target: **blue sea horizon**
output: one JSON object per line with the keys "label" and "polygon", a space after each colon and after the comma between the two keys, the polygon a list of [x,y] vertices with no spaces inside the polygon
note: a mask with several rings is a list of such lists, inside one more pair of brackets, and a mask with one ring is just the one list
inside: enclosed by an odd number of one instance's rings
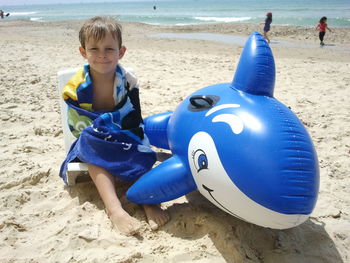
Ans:
{"label": "blue sea horizon", "polygon": [[279,25],[309,27],[314,27],[322,16],[328,16],[328,23],[330,27],[350,28],[350,7],[349,0],[334,0],[330,1],[320,0],[303,1],[299,0],[290,1],[276,0],[261,1],[257,0],[237,0],[235,1],[223,0],[212,1],[208,0],[194,0],[164,1],[124,1],[101,3],[92,3],[52,4],[4,6],[2,9],[11,15],[5,19],[16,20],[28,20],[41,22],[50,21],[61,21],[86,19],[98,15],[112,16],[123,22],[138,22],[156,25],[187,25],[221,23],[259,23],[264,21],[266,12],[273,12],[273,25]]}

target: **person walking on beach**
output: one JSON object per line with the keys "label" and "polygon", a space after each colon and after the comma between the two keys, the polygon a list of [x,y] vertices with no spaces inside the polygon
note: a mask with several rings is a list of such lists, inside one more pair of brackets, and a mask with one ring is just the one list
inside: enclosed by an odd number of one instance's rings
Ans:
{"label": "person walking on beach", "polygon": [[272,22],[272,12],[268,12],[266,15],[266,18],[264,22],[260,24],[264,24],[263,32],[264,32],[263,34],[265,39],[266,39],[268,43],[270,43],[270,39],[269,39],[268,35],[267,35],[270,30],[270,26]]}
{"label": "person walking on beach", "polygon": [[327,20],[327,16],[326,18],[325,16],[321,18],[318,25],[316,26],[316,30],[319,30],[319,35],[320,45],[323,46],[324,44],[324,42],[323,42],[326,31],[327,30],[329,30],[331,33],[332,31],[329,27],[328,29]]}
{"label": "person walking on beach", "polygon": [[[122,45],[122,36],[120,23],[111,18],[98,16],[90,19],[85,22],[80,30],[79,35],[80,45],[79,50],[83,58],[87,60],[88,64],[78,71],[64,87],[62,97],[68,105],[68,122],[72,131],[77,137],[61,167],[60,176],[65,180],[68,163],[76,159],[88,164],[88,172],[99,193],[109,217],[113,224],[125,235],[137,234],[141,226],[140,222],[124,210],[116,192],[117,183],[116,178],[128,181],[134,181],[151,169],[156,160],[156,154],[151,149],[144,131],[139,98],[139,82],[135,75],[129,70],[120,65],[119,60],[123,58],[127,48]],[[169,220],[169,214],[158,205],[142,205],[152,231],[163,225]],[[86,128],[81,129],[81,123],[87,122]]]}
{"label": "person walking on beach", "polygon": [[6,15],[3,10],[0,10],[0,18],[3,19],[6,17],[7,17],[11,14],[10,13],[6,13]]}

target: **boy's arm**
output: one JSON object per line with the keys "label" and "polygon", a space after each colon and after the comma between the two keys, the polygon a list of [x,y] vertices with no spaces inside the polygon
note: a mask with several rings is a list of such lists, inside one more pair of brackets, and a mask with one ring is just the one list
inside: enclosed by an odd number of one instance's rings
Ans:
{"label": "boy's arm", "polygon": [[130,90],[134,88],[139,88],[139,83],[138,79],[134,73],[133,69],[131,68],[124,68],[125,72],[125,76],[126,80],[129,85],[129,88]]}
{"label": "boy's arm", "polygon": [[143,124],[139,95],[139,84],[138,80],[134,74],[132,73],[130,69],[126,68],[124,68],[125,72],[125,78],[127,83],[127,87],[128,93],[127,95],[134,109],[134,110],[129,113],[122,121],[122,128],[132,130],[139,135],[139,137],[143,138],[143,133],[141,128],[139,127],[142,122]]}
{"label": "boy's arm", "polygon": [[133,106],[136,111],[142,120],[141,111],[140,101],[139,94],[139,83],[138,79],[134,74],[132,69],[128,68],[124,68],[125,70],[125,76],[127,84],[128,91],[128,95]]}
{"label": "boy's arm", "polygon": [[129,91],[129,95],[128,95],[133,106],[139,117],[142,123],[142,121],[141,108],[139,94],[139,88],[134,88]]}

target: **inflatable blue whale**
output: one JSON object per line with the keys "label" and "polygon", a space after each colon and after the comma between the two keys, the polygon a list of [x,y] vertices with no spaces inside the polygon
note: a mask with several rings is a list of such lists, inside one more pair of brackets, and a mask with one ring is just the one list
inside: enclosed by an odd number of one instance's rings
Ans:
{"label": "inflatable blue whale", "polygon": [[152,145],[171,150],[173,155],[143,176],[130,187],[127,193],[127,198],[135,203],[150,204],[159,203],[177,198],[192,191],[197,190],[211,202],[224,211],[243,220],[260,226],[278,229],[284,229],[296,226],[308,219],[316,203],[319,186],[319,172],[317,156],[310,137],[303,125],[291,110],[273,97],[275,78],[275,66],[272,52],[264,38],[258,33],[253,33],[247,41],[242,54],[232,83],[219,84],[203,88],[190,95],[179,105],[173,113],[163,113],[145,118],[145,131]]}

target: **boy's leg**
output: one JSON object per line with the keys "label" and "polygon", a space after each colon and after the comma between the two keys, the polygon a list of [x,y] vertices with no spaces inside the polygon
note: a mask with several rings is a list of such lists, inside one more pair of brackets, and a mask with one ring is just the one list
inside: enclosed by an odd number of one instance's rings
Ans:
{"label": "boy's leg", "polygon": [[130,235],[137,233],[142,224],[139,221],[132,217],[123,209],[121,204],[117,196],[115,188],[115,180],[113,176],[104,169],[95,165],[89,164],[88,167],[89,173],[103,201],[106,208],[108,214],[112,222],[123,234]]}
{"label": "boy's leg", "polygon": [[169,221],[170,217],[167,211],[163,210],[160,206],[161,205],[142,205],[144,209],[148,222],[152,230],[155,230],[167,223]]}

